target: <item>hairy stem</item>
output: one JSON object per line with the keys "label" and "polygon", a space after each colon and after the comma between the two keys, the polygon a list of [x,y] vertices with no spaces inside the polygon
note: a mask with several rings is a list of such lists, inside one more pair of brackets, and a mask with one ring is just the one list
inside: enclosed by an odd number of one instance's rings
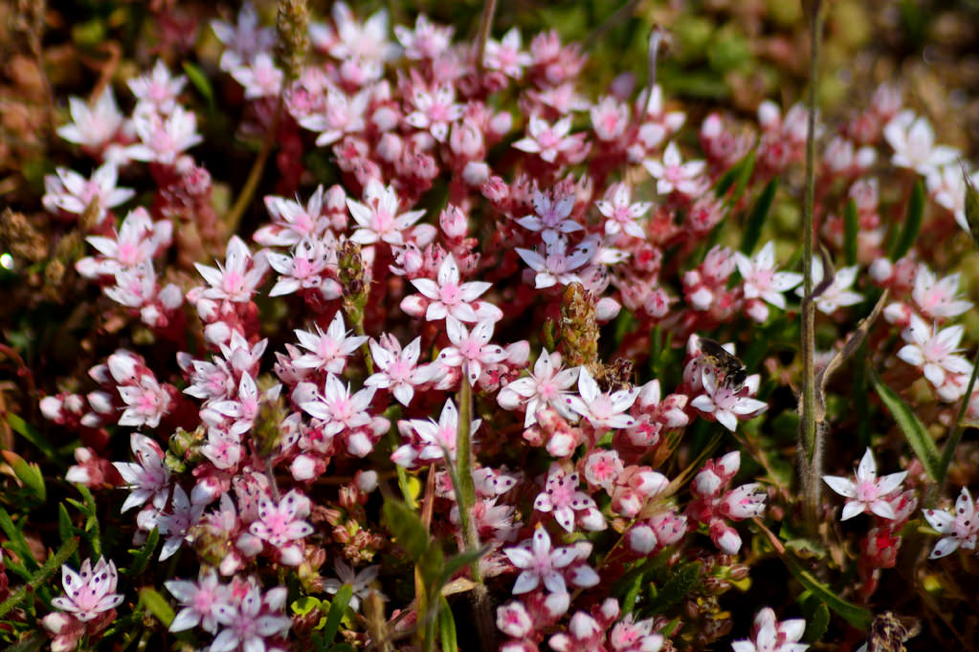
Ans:
{"label": "hairy stem", "polygon": [[482,74],[484,54],[487,41],[492,30],[492,26],[497,4],[496,0],[486,0],[480,20],[474,53],[476,69]]}
{"label": "hairy stem", "polygon": [[810,58],[806,152],[806,182],[803,206],[803,254],[804,298],[802,304],[801,342],[803,362],[802,395],[800,437],[798,456],[802,486],[803,516],[807,532],[811,536],[817,532],[821,487],[822,440],[825,428],[817,429],[816,416],[816,377],[814,361],[815,341],[815,306],[813,293],[814,217],[815,168],[815,122],[818,48],[820,24],[818,2],[809,16],[811,54]]}

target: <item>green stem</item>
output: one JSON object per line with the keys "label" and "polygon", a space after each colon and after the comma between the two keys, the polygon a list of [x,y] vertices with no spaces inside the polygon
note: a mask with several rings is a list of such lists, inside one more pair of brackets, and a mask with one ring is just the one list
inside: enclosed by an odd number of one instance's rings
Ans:
{"label": "green stem", "polygon": [[803,206],[803,254],[804,298],[802,304],[801,342],[803,359],[803,374],[802,421],[800,435],[800,475],[803,486],[803,516],[809,536],[816,534],[818,526],[818,513],[821,489],[821,460],[819,436],[816,421],[816,377],[814,361],[815,341],[815,307],[813,293],[814,219],[815,167],[815,125],[817,70],[820,21],[817,6],[809,17],[811,54],[809,76],[806,158],[806,182]]}
{"label": "green stem", "polygon": [[979,352],[978,350],[973,363],[973,370],[957,414],[953,428],[943,449],[939,465],[936,489],[940,491],[945,480],[952,458],[964,432],[963,420],[967,411],[979,372]]}
{"label": "green stem", "polygon": [[492,30],[492,26],[497,4],[496,0],[485,0],[484,8],[481,15],[475,50],[474,53],[476,70],[482,73],[483,69],[483,62],[486,43]]}
{"label": "green stem", "polygon": [[[459,404],[459,417],[456,452],[457,462],[457,495],[463,539],[466,549],[470,551],[479,549],[479,539],[475,521],[471,517],[475,502],[475,488],[472,473],[474,457],[471,439],[472,399],[472,389],[464,374],[458,396]],[[470,564],[474,582],[481,583],[482,579],[477,559]]]}
{"label": "green stem", "polygon": [[285,84],[283,84],[282,90],[279,94],[276,111],[270,128],[266,134],[263,143],[262,148],[254,162],[245,183],[234,204],[224,218],[224,224],[228,234],[236,233],[241,221],[242,216],[249,206],[263,175],[264,169],[274,143],[284,103]]}

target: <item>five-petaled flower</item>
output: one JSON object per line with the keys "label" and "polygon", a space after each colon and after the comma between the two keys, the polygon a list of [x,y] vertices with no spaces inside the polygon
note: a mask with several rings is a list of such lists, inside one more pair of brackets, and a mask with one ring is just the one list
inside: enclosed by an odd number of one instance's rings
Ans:
{"label": "five-petaled flower", "polygon": [[924,515],[929,524],[938,532],[944,536],[938,541],[930,556],[931,560],[947,556],[959,548],[975,551],[979,537],[979,508],[967,488],[963,487],[954,507],[954,514],[943,510],[928,509],[924,511]]}
{"label": "five-petaled flower", "polygon": [[81,622],[87,622],[95,618],[100,614],[112,610],[123,602],[125,596],[116,593],[118,574],[114,562],[100,558],[93,568],[90,560],[85,560],[77,573],[67,565],[62,566],[62,582],[66,595],[52,599],[52,605],[59,609],[70,613]]}
{"label": "five-petaled flower", "polygon": [[855,473],[854,480],[838,476],[823,476],[823,479],[832,490],[848,499],[844,506],[841,520],[846,520],[866,512],[870,512],[884,519],[896,519],[896,512],[887,497],[897,495],[907,472],[903,471],[886,475],[877,479],[876,464],[871,449],[867,448]]}

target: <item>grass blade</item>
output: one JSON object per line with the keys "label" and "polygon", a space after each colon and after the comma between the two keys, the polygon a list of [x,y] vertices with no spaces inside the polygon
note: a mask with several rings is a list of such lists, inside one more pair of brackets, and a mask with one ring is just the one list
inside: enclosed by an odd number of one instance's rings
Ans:
{"label": "grass blade", "polygon": [[892,414],[908,442],[921,462],[927,474],[931,480],[936,481],[940,478],[940,455],[934,442],[919,419],[894,391],[885,385],[876,372],[871,367],[870,372],[873,385],[884,404]]}

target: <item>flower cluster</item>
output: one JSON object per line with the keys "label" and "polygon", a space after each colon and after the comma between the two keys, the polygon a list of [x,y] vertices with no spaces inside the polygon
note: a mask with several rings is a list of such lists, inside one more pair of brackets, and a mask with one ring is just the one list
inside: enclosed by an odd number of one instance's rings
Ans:
{"label": "flower cluster", "polygon": [[[561,651],[656,652],[691,642],[705,648],[732,632],[722,595],[746,578],[740,569],[776,550],[797,568],[777,539],[795,537],[793,479],[774,458],[792,445],[794,410],[778,405],[804,384],[792,353],[800,299],[819,311],[819,345],[842,346],[878,290],[887,289],[880,323],[864,328],[873,366],[881,369],[888,408],[932,391],[937,424],[955,427],[954,404],[979,415],[979,389],[968,395],[965,281],[896,226],[897,201],[876,166],[906,167],[906,190],[933,207],[925,233],[967,230],[967,184],[955,170],[956,151],[939,145],[927,119],[908,112],[888,85],[877,90],[868,109],[836,129],[798,104],[786,110],[764,100],[751,120],[712,110],[699,123],[659,84],[636,89],[626,75],[593,94],[582,82],[585,51],[549,30],[526,41],[517,27],[476,47],[424,15],[391,30],[386,10],[364,18],[341,1],[320,21],[301,3],[279,2],[278,33],[246,2],[235,19],[209,23],[222,49],[212,63],[240,120],[237,135],[263,143],[255,171],[274,165],[275,182],[240,188],[246,206],[223,207],[211,154],[193,157],[206,132],[183,75],[174,76],[162,61],[131,79],[123,113],[110,86],[91,104],[69,99],[70,122],[57,130],[89,164],[46,176],[43,209],[84,236],[74,268],[99,298],[100,334],[120,333],[126,347],[85,343],[89,379],[72,379],[40,400],[40,411],[56,427],[80,437],[65,479],[104,497],[123,538],[192,580],[145,575],[177,608],[168,629],[215,652],[322,646],[323,616],[350,646],[408,650],[436,628],[447,637],[456,605],[441,597],[472,591],[478,635],[509,652]],[[871,516],[855,562],[862,602],[869,603],[882,571],[895,565],[904,527],[921,516],[941,536],[931,557],[976,549],[979,507],[965,486],[952,514],[924,502],[937,460],[879,477],[869,446],[852,478],[824,474],[823,482],[846,499],[841,520]],[[138,581],[102,559],[63,569],[64,594],[42,622],[57,649],[68,650],[104,632]],[[821,250],[812,260],[811,296],[805,296],[800,258],[767,215],[774,201],[793,201],[776,181],[799,176],[810,120],[818,134],[816,208]],[[803,619],[781,621],[766,607],[757,613],[750,639],[733,641],[735,651],[802,652]],[[852,562],[843,533],[822,529],[827,578]],[[296,66],[284,64],[285,32],[298,26],[311,47]],[[846,410],[822,400],[829,421],[849,422]],[[86,545],[99,550],[86,520]]]}

